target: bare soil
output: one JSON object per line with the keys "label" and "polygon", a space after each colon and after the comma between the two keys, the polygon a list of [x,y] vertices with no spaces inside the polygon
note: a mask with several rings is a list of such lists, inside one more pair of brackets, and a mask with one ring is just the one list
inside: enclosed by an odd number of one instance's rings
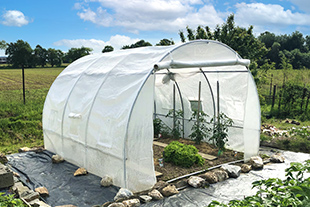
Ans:
{"label": "bare soil", "polygon": [[[203,166],[193,165],[192,167],[188,168],[177,166],[171,163],[164,162],[164,166],[160,168],[158,159],[163,158],[163,154],[164,148],[156,145],[153,145],[154,160],[155,170],[164,174],[156,180],[163,180],[165,181],[184,175],[194,172],[206,169],[210,167],[222,164],[229,162],[238,160],[243,159],[243,153],[227,150],[220,156],[218,156],[218,149],[214,146],[208,143],[203,142],[198,145],[193,140],[183,139],[178,139],[179,142],[185,144],[189,144],[193,145],[197,148],[199,152],[215,156],[218,158],[212,161],[206,160]],[[173,141],[176,141],[176,139],[168,138],[162,138],[155,141],[157,141],[168,144]]]}

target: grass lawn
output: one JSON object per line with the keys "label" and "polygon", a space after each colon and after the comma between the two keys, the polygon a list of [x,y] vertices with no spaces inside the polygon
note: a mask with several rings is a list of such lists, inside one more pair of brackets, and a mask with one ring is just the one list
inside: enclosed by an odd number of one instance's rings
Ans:
{"label": "grass lawn", "polygon": [[27,146],[28,147],[39,146],[43,145],[42,120],[42,111],[46,95],[52,83],[58,75],[64,68],[41,68],[25,69],[26,100],[26,105],[23,104],[22,81],[21,69],[1,69],[0,72],[0,145],[0,152],[7,153],[14,153],[21,147]]}
{"label": "grass lawn", "polygon": [[308,69],[301,69],[299,70],[287,70],[289,71],[281,70],[269,70],[266,72],[263,71],[259,71],[258,76],[260,78],[260,82],[257,87],[258,89],[259,94],[266,95],[268,95],[270,91],[270,86],[271,80],[272,78],[272,85],[276,85],[279,87],[283,85],[284,77],[285,75],[286,77],[286,81],[292,81],[297,83],[303,86],[305,85],[310,86],[310,70]]}

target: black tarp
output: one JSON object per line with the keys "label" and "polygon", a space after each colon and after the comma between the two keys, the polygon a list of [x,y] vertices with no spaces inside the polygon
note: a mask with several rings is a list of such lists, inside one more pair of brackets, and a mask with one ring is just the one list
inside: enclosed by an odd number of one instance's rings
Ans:
{"label": "black tarp", "polygon": [[7,156],[9,160],[8,166],[14,171],[19,173],[22,181],[24,181],[27,186],[33,190],[38,187],[45,186],[49,192],[49,196],[43,198],[46,202],[48,204],[52,206],[72,204],[81,207],[87,207],[95,205],[101,205],[108,201],[112,201],[119,189],[120,188],[114,186],[108,187],[102,187],[100,184],[101,178],[90,173],[85,176],[74,176],[74,172],[78,169],[78,167],[65,161],[57,164],[53,164],[51,158],[53,154],[47,151],[44,151],[39,153],[33,152],[20,153]]}
{"label": "black tarp", "polygon": [[[56,164],[52,164],[51,159],[52,153],[45,151],[41,153],[30,152],[26,153],[21,153],[8,156],[9,160],[9,165],[13,166],[13,170],[19,172],[24,180],[29,180],[28,186],[33,189],[37,187],[44,186],[49,190],[50,196],[45,199],[48,204],[52,206],[60,205],[71,204],[81,207],[87,206],[100,205],[108,201],[112,201],[119,188],[115,187],[100,187],[100,178],[94,175],[90,174],[83,176],[74,177],[73,174],[78,167],[67,162]],[[158,201],[154,201],[141,206],[145,207],[197,207],[207,206],[213,200],[224,202],[234,199],[240,199],[255,194],[256,190],[252,188],[252,182],[259,180],[271,178],[285,178],[285,169],[289,167],[291,162],[302,162],[310,158],[310,154],[289,152],[282,152],[286,160],[285,163],[277,164],[269,164],[264,166],[263,170],[253,171],[249,173],[243,174],[239,177],[235,179],[232,178],[219,183],[213,184],[208,188],[204,189],[200,189],[188,188],[182,191],[178,194]],[[271,155],[275,153],[274,150],[264,149],[259,153]]]}

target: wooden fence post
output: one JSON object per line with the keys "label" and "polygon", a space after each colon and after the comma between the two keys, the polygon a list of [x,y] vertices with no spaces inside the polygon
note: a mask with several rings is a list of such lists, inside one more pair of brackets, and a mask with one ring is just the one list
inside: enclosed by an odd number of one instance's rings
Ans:
{"label": "wooden fence post", "polygon": [[275,102],[276,90],[276,86],[275,84],[273,90],[272,103],[272,109],[273,109]]}
{"label": "wooden fence post", "polygon": [[310,92],[309,90],[308,95],[305,108],[305,112],[307,112],[309,100],[310,98]]}
{"label": "wooden fence post", "polygon": [[306,95],[306,91],[307,91],[306,87],[304,87],[302,96],[301,105],[301,114],[303,110],[302,111],[304,99]]}

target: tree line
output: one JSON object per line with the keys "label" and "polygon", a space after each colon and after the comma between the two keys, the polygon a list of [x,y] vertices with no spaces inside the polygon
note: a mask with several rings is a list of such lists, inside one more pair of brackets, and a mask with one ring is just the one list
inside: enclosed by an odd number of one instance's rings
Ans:
{"label": "tree line", "polygon": [[253,26],[249,26],[249,28],[243,28],[235,25],[233,13],[227,18],[226,22],[221,25],[217,25],[213,31],[207,26],[198,26],[196,30],[186,27],[185,32],[180,30],[179,34],[181,41],[184,42],[187,40],[204,39],[216,40],[228,45],[244,58],[252,60],[250,67],[251,71],[258,68],[265,69],[285,69],[289,67],[296,69],[310,68],[310,36],[308,35],[304,37],[302,33],[296,31],[289,35],[286,34],[282,35],[277,35],[267,31],[260,34],[257,38],[253,33]]}
{"label": "tree line", "polygon": [[[186,27],[185,31],[179,30],[180,41],[184,42],[199,39],[204,39],[215,40],[226,44],[236,51],[242,57],[251,60],[250,69],[255,77],[258,69],[285,69],[289,67],[296,69],[306,68],[310,68],[310,36],[305,37],[298,30],[289,35],[277,35],[267,31],[260,34],[257,38],[253,33],[253,25],[246,28],[236,26],[234,20],[234,16],[232,13],[222,25],[217,25],[213,31],[209,26],[199,26],[195,29]],[[38,44],[33,50],[28,43],[22,40],[18,40],[17,42],[8,44],[4,41],[0,41],[0,49],[5,49],[8,56],[8,62],[14,66],[21,66],[21,62],[27,67],[44,66],[49,63],[52,66],[59,66],[63,63],[70,63],[75,60],[91,53],[93,49],[86,47],[76,48],[72,48],[66,53],[56,49],[51,48],[47,49],[43,48]],[[147,46],[152,46],[152,44],[144,40],[140,40],[133,44],[129,45],[125,45],[120,49],[128,49]],[[173,45],[174,41],[170,39],[162,39],[155,46],[160,46]],[[110,45],[103,47],[102,53],[110,52],[115,49]]]}
{"label": "tree line", "polygon": [[[27,41],[19,40],[13,43],[6,43],[3,39],[0,43],[0,49],[5,49],[5,54],[8,55],[8,63],[10,64],[15,68],[19,67],[23,67],[27,68],[39,66],[44,67],[48,64],[52,67],[56,66],[60,67],[62,63],[70,63],[82,57],[90,54],[94,49],[86,47],[77,48],[73,48],[69,49],[67,53],[65,53],[58,49],[50,48],[46,49],[39,45],[36,46],[33,50]],[[125,45],[120,49],[128,49],[147,46],[152,46],[152,44],[143,40],[140,40],[133,44],[129,45]],[[156,45],[170,45],[174,44],[173,40],[163,39]],[[103,48],[102,53],[111,52],[115,49],[112,46],[108,45]]]}
{"label": "tree line", "polygon": [[5,49],[5,54],[8,55],[8,60],[7,58],[8,63],[12,65],[12,67],[34,67],[39,66],[44,67],[48,64],[52,66],[52,67],[56,66],[60,67],[62,63],[69,63],[81,57],[89,54],[93,49],[85,47],[77,48],[72,48],[66,53],[65,53],[58,49],[50,48],[46,49],[39,45],[36,46],[33,50],[27,41],[19,40],[13,43],[6,43],[3,39],[0,43],[0,49]]}

